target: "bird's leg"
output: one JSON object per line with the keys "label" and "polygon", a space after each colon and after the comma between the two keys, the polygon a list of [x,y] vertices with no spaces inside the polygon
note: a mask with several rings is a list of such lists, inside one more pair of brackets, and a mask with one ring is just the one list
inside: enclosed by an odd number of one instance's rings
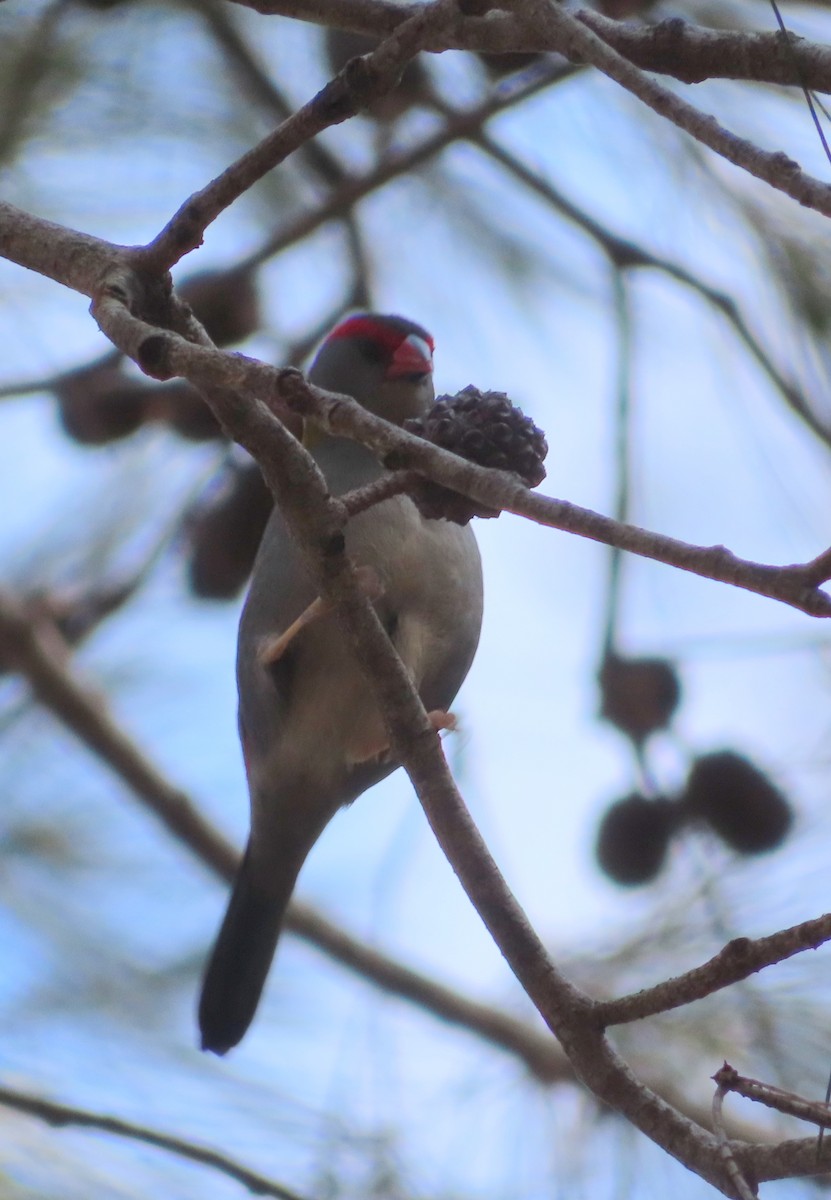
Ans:
{"label": "bird's leg", "polygon": [[258,662],[263,667],[269,667],[273,665],[283,657],[289,645],[300,632],[310,624],[330,612],[332,607],[331,603],[318,596],[288,627],[283,633],[262,638],[258,651]]}
{"label": "bird's leg", "polygon": [[[262,639],[258,652],[258,661],[262,667],[270,667],[282,658],[290,644],[299,633],[309,625],[332,611],[332,603],[318,596],[281,634],[270,636]],[[360,589],[370,602],[374,602],[383,595],[384,587],[376,571],[369,566],[362,566],[355,569],[355,578]]]}

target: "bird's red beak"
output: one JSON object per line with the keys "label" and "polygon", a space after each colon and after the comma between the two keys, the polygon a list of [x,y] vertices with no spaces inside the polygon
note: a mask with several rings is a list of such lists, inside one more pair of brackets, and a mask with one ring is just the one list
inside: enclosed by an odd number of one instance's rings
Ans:
{"label": "bird's red beak", "polygon": [[386,372],[386,378],[393,379],[408,375],[421,375],[430,374],[433,368],[432,351],[426,340],[415,334],[411,334],[399,344],[394,353],[390,364]]}

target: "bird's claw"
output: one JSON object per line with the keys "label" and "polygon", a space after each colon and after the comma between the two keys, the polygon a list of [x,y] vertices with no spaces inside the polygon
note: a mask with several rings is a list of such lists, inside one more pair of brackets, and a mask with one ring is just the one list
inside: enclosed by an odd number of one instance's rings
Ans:
{"label": "bird's claw", "polygon": [[443,730],[454,732],[458,727],[458,721],[454,713],[441,710],[433,710],[427,714],[428,720],[435,731],[438,733]]}

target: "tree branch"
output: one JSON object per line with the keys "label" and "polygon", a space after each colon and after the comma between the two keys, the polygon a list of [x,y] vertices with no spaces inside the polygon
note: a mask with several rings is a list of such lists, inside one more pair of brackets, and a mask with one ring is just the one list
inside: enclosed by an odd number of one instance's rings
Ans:
{"label": "tree branch", "polygon": [[827,216],[831,215],[831,187],[801,170],[798,164],[782,152],[768,152],[721,126],[715,118],[702,112],[651,78],[561,6],[548,0],[509,0],[517,19],[525,23],[530,35],[537,30],[556,42],[556,48],[570,60],[590,63],[623,87],[659,115],[670,121],[725,159],[802,204]]}
{"label": "tree branch", "polygon": [[[183,844],[224,881],[232,882],[241,859],[236,849],[207,821],[191,800],[162,776],[110,716],[103,698],[80,684],[68,666],[70,649],[53,626],[38,624],[9,597],[0,593],[0,660],[27,681],[38,701],[119,777],[179,842]],[[393,959],[353,937],[306,904],[294,900],[289,909],[286,928],[381,989],[418,1005],[439,1019],[463,1027],[521,1059],[533,1076],[545,1083],[574,1078],[561,1051],[552,1040],[511,1015],[468,998]]]}
{"label": "tree branch", "polygon": [[824,915],[759,939],[735,938],[707,962],[682,975],[670,979],[655,986],[618,999],[598,1002],[596,1015],[605,1027],[638,1020],[685,1005],[745,979],[769,966],[783,961],[808,949],[816,949],[831,939],[831,913]]}
{"label": "tree branch", "polygon": [[[314,419],[325,431],[364,442],[390,469],[416,469],[437,482],[469,496],[487,506],[525,516],[539,524],[569,532],[788,604],[813,617],[831,617],[831,597],[816,586],[816,563],[825,561],[822,556],[811,563],[777,567],[738,558],[724,546],[697,546],[609,518],[567,502],[530,492],[515,475],[479,467],[396,427],[369,413],[349,397],[331,394],[310,386],[296,370],[275,368],[239,354],[230,355],[215,349],[190,343],[175,334],[159,330],[131,316],[122,301],[130,289],[117,280],[94,306],[94,315],[106,334],[148,373],[161,380],[180,374],[202,389],[220,387]],[[256,459],[262,456],[260,421],[252,422],[252,435],[241,434],[240,442]],[[244,404],[228,402],[227,412],[233,406],[239,418]],[[241,429],[237,419],[230,420],[228,428]]]}
{"label": "tree branch", "polygon": [[274,1197],[278,1200],[304,1200],[299,1194],[283,1185],[244,1166],[236,1160],[210,1148],[116,1117],[62,1104],[0,1085],[0,1104],[37,1118],[53,1126],[74,1125],[98,1130],[151,1145],[211,1168],[239,1182],[254,1194]]}
{"label": "tree branch", "polygon": [[142,255],[146,268],[157,272],[168,269],[201,243],[205,230],[220,214],[271,170],[325,129],[344,121],[371,102],[396,86],[407,63],[422,47],[429,33],[442,28],[446,21],[451,0],[433,0],[432,4],[419,7],[415,14],[404,21],[370,54],[352,61],[311,100],[291,115],[271,134],[233,163],[215,179],[187,200],[157,237],[144,248]]}
{"label": "tree branch", "polygon": [[[831,93],[831,48],[792,35],[790,48],[778,32],[751,33],[702,28],[675,17],[649,25],[614,20],[590,9],[579,9],[572,16],[636,66],[692,84],[713,78],[807,87],[816,92]],[[489,53],[562,52],[561,36],[546,23],[530,25],[510,12],[493,10],[485,18],[459,15],[438,35],[425,39],[424,50],[437,53],[450,49]],[[271,0],[235,0],[239,4],[265,15],[279,15],[317,24],[384,37],[393,32],[399,24],[419,11],[420,4],[399,4],[384,0]]]}
{"label": "tree branch", "polygon": [[[0,657],[26,680],[39,702],[116,774],[159,819],[171,835],[225,882],[233,881],[240,855],[180,791],[164,779],[109,715],[103,698],[81,684],[69,667],[70,648],[53,627],[38,621],[0,592]],[[417,971],[349,934],[309,905],[294,899],[288,909],[286,929],[380,990],[413,1004],[440,1021],[451,1024],[516,1057],[537,1081],[546,1086],[578,1081],[559,1044],[550,1036],[509,1013],[466,996]],[[697,1124],[707,1125],[708,1113],[675,1089],[668,1078],[657,1074],[648,1084]],[[734,1135],[756,1140],[765,1136],[758,1128],[732,1120]],[[12,648],[15,662],[4,659]]]}

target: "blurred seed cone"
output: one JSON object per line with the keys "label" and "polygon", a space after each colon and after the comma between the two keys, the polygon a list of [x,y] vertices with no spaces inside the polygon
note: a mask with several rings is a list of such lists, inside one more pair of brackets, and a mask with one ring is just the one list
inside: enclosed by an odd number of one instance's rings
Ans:
{"label": "blurred seed cone", "polygon": [[648,798],[636,792],[611,804],[601,822],[596,843],[596,855],[599,866],[608,877],[621,885],[634,886],[650,882],[657,876],[664,863],[670,839],[676,825],[676,805],[667,798]]}
{"label": "blurred seed cone", "polygon": [[639,746],[654,732],[668,727],[681,700],[681,685],[675,668],[669,661],[660,658],[640,657],[624,657],[610,651],[604,659],[599,675],[601,695],[600,716],[612,724]]}
{"label": "blurred seed cone", "polygon": [[197,442],[225,438],[222,429],[209,407],[196,388],[184,380],[175,380],[148,390],[147,418],[167,425],[185,439]]}
{"label": "blurred seed cone", "polygon": [[146,400],[149,389],[131,379],[117,367],[106,365],[94,365],[65,375],[54,387],[60,421],[66,433],[74,440],[85,445],[103,445],[129,436],[143,424],[146,413]]}
{"label": "blurred seed cone", "polygon": [[180,297],[188,303],[216,346],[223,347],[240,343],[257,331],[261,323],[259,296],[252,272],[228,271],[207,271],[188,277],[177,288]]}
{"label": "blurred seed cone", "polygon": [[694,760],[681,800],[685,816],[705,821],[732,849],[742,854],[755,854],[771,850],[781,845],[793,824],[794,812],[788,800],[767,775],[746,758],[729,750],[725,750],[700,756]]}
{"label": "blurred seed cone", "polygon": [[249,577],[265,526],[273,506],[272,497],[256,464],[250,463],[235,469],[228,485],[196,519],[190,532],[191,552],[188,568],[190,590],[199,598],[225,600],[237,595]]}

